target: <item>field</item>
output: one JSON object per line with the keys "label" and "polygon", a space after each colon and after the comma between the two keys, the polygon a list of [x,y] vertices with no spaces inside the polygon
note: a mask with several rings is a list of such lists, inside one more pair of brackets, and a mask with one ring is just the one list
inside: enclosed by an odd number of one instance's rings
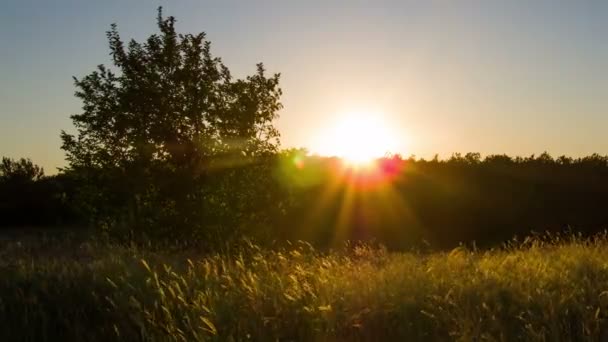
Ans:
{"label": "field", "polygon": [[608,239],[605,234],[591,239],[554,235],[529,238],[497,249],[481,251],[463,247],[444,252],[413,251],[396,253],[368,245],[347,245],[341,250],[320,253],[305,243],[294,243],[291,247],[269,251],[250,244],[224,254],[203,256],[194,252],[160,253],[67,237],[10,238],[0,242],[0,335],[6,341],[32,341],[181,340],[333,341],[350,340],[539,340],[605,340],[608,332]]}

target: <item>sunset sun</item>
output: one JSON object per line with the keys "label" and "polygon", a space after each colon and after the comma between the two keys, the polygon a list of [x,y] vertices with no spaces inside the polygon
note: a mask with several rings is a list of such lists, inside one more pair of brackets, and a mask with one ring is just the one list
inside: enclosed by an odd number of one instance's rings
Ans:
{"label": "sunset sun", "polygon": [[389,124],[383,120],[381,116],[371,112],[351,112],[342,116],[329,126],[321,138],[318,150],[320,154],[339,157],[348,163],[354,165],[363,165],[368,163],[375,159],[383,156],[388,152],[395,152],[396,146],[396,138],[388,127]]}

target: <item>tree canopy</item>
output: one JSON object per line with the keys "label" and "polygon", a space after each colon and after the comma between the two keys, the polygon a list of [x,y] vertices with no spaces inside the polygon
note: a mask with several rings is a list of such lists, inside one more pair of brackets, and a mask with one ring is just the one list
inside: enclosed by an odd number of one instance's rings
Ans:
{"label": "tree canopy", "polygon": [[39,180],[44,177],[44,172],[43,168],[33,163],[30,159],[23,158],[16,160],[7,157],[3,157],[0,166],[0,181],[5,182],[31,182]]}
{"label": "tree canopy", "polygon": [[205,40],[205,33],[193,34],[178,34],[175,29],[175,17],[164,18],[159,7],[157,22],[161,34],[153,34],[143,43],[132,40],[126,45],[122,40],[114,23],[107,33],[111,57],[118,72],[100,64],[95,71],[81,79],[74,78],[77,89],[76,96],[83,101],[83,112],[70,116],[79,134],[75,136],[62,131],[63,147],[72,166],[126,167],[133,163],[164,162],[176,167],[201,168],[210,157],[236,152],[246,155],[255,155],[276,150],[279,134],[272,124],[281,106],[278,74],[266,78],[263,64],[257,64],[257,73],[244,79],[234,79],[220,58],[211,56],[210,42]]}
{"label": "tree canopy", "polygon": [[[282,106],[280,102],[279,74],[267,76],[263,65],[258,63],[256,73],[242,79],[234,78],[221,60],[211,54],[211,46],[204,33],[192,34],[177,34],[174,17],[164,18],[159,7],[157,21],[160,33],[152,35],[143,43],[132,40],[127,43],[122,40],[115,23],[107,33],[110,53],[115,69],[100,64],[95,71],[82,78],[73,78],[77,89],[75,94],[83,103],[82,112],[71,116],[77,133],[73,135],[63,131],[61,135],[70,169],[79,172],[92,187],[85,197],[93,205],[91,209],[114,225],[128,217],[128,225],[134,227],[153,226],[154,217],[166,217],[155,223],[172,226],[179,220],[183,225],[192,224],[192,215],[201,210],[202,203],[213,195],[204,192],[210,188],[208,177],[210,172],[252,163],[278,151],[279,132],[272,124]],[[103,208],[112,208],[111,212],[100,213]]]}

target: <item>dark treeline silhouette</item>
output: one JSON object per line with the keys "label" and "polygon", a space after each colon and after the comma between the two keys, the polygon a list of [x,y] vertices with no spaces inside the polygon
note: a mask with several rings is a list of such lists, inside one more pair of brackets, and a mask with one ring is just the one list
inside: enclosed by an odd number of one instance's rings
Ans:
{"label": "dark treeline silhouette", "polygon": [[72,178],[66,173],[45,177],[43,169],[24,157],[17,161],[3,156],[0,166],[0,227],[8,228],[41,226],[46,227],[56,227],[72,226],[82,224],[82,219],[72,198],[76,192],[76,185]]}
{"label": "dark treeline silhouette", "polygon": [[321,245],[341,244],[344,239],[374,239],[390,247],[399,249],[419,245],[423,241],[437,248],[451,248],[462,242],[469,243],[475,242],[478,246],[494,246],[517,236],[522,237],[535,232],[562,232],[566,229],[592,235],[608,227],[608,157],[597,155],[574,159],[563,156],[555,159],[546,153],[536,156],[514,158],[504,155],[491,155],[482,159],[478,153],[469,153],[465,155],[457,154],[446,160],[402,159],[398,157],[378,160],[376,168],[355,171],[342,167],[338,160],[326,158],[305,158],[307,166],[291,169],[291,182],[301,185],[292,188],[293,207],[283,220],[290,229],[280,230],[290,239],[307,239]]}
{"label": "dark treeline silhouette", "polygon": [[62,132],[61,136],[68,165],[58,176],[45,177],[42,170],[30,161],[4,159],[0,173],[0,210],[2,226],[71,225],[94,227],[112,239],[129,242],[154,241],[158,244],[195,244],[198,248],[217,249],[246,236],[265,244],[302,238],[324,248],[351,240],[375,240],[395,249],[418,245],[422,240],[440,248],[474,240],[480,245],[489,245],[532,230],[556,230],[568,227],[590,233],[607,227],[608,171],[607,158],[596,155],[575,160],[564,157],[553,159],[547,154],[525,159],[498,155],[483,158],[478,154],[454,155],[450,160],[381,159],[375,167],[358,170],[342,166],[337,159],[309,157],[297,150],[279,152],[279,133],[272,124],[282,106],[278,74],[267,76],[264,66],[259,63],[254,74],[238,80],[218,58],[213,56],[205,34],[177,34],[173,17],[164,18],[159,8],[157,22],[159,31],[144,42],[122,40],[115,24],[107,34],[113,68],[102,65],[84,77],[75,79],[76,95],[82,102],[82,112],[72,115],[75,133]]}
{"label": "dark treeline silhouette", "polygon": [[[139,241],[143,233],[146,239],[171,239],[179,244],[193,243],[202,248],[219,248],[244,236],[252,238],[265,246],[287,241],[305,240],[321,248],[341,245],[347,240],[372,240],[394,249],[422,246],[426,244],[436,248],[450,248],[462,243],[475,243],[481,247],[494,246],[517,236],[523,237],[533,232],[570,230],[590,235],[608,227],[608,157],[596,155],[575,159],[564,157],[554,159],[546,153],[524,158],[493,154],[482,159],[478,154],[455,155],[446,160],[403,159],[399,157],[379,159],[374,166],[366,169],[353,169],[336,158],[306,156],[299,151],[291,150],[270,157],[263,163],[234,166],[211,173],[205,192],[208,196],[199,199],[199,212],[193,214],[176,207],[174,212],[186,216],[175,222],[163,221],[161,226],[151,220],[140,231],[128,226],[132,217],[114,217],[119,228],[110,227],[117,237]],[[129,193],[119,191],[113,194],[113,201],[95,203],[100,207],[83,207],[84,196],[90,196],[91,184],[64,173],[46,178],[31,162],[24,159],[18,162],[4,159],[0,180],[2,226],[56,225],[81,222],[77,213],[84,213],[90,224],[99,225],[101,221],[91,219],[95,214],[119,212]],[[181,225],[194,219],[203,219],[187,229]],[[161,206],[153,209],[163,211],[168,209]],[[263,186],[254,184],[264,178]],[[117,236],[126,232],[132,235]]]}

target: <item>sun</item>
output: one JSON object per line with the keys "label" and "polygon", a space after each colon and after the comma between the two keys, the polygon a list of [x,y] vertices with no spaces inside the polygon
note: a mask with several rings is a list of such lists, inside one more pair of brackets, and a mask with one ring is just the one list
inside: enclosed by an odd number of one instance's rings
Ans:
{"label": "sun", "polygon": [[369,164],[375,159],[383,156],[387,153],[394,152],[397,147],[396,137],[387,126],[389,125],[378,113],[370,112],[350,112],[341,116],[331,125],[328,128],[321,138],[318,149],[319,154],[339,157],[349,164],[359,166]]}

